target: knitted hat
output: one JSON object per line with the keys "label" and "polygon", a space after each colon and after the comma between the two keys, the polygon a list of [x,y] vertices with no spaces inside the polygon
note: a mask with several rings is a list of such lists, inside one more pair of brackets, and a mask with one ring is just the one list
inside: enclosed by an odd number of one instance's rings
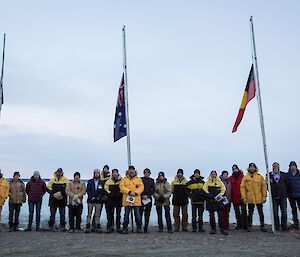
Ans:
{"label": "knitted hat", "polygon": [[17,172],[14,172],[13,176],[20,176],[20,172],[16,171]]}
{"label": "knitted hat", "polygon": [[195,169],[194,172],[194,174],[198,173],[200,176],[200,170],[199,169]]}
{"label": "knitted hat", "polygon": [[165,177],[164,171],[163,173],[162,171],[158,173],[158,177],[162,176]]}
{"label": "knitted hat", "polygon": [[40,176],[40,172],[38,171],[34,171],[33,176]]}
{"label": "knitted hat", "polygon": [[79,176],[80,179],[81,176],[79,172],[75,172],[74,174],[74,178],[77,176]]}
{"label": "knitted hat", "polygon": [[298,167],[297,166],[297,165],[295,161],[291,161],[289,165],[289,167],[294,166]]}
{"label": "knitted hat", "polygon": [[182,169],[178,169],[177,174],[177,176],[180,172],[183,176],[184,173]]}

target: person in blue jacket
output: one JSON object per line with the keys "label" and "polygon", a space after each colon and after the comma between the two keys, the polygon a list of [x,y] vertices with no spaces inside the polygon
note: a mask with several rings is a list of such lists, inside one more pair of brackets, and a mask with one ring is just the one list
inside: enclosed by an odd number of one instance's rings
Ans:
{"label": "person in blue jacket", "polygon": [[299,222],[297,212],[297,205],[299,210],[300,210],[300,173],[297,167],[297,165],[295,161],[291,161],[289,165],[289,169],[287,175],[286,174],[287,182],[288,187],[287,185],[288,196],[290,204],[292,211],[293,219],[293,223],[290,227],[297,230],[299,226]]}
{"label": "person in blue jacket", "polygon": [[[100,178],[100,170],[95,168],[94,173],[94,174],[92,179],[88,180],[87,187],[87,191],[86,191],[88,196],[87,200],[88,206],[88,211],[86,223],[86,228],[85,232],[88,233],[92,231],[92,232],[96,232],[100,233],[102,232],[100,222],[100,214],[102,207],[102,199],[105,194],[104,186],[104,182]],[[96,227],[91,230],[91,218],[93,211],[94,209],[95,211],[95,223]]]}

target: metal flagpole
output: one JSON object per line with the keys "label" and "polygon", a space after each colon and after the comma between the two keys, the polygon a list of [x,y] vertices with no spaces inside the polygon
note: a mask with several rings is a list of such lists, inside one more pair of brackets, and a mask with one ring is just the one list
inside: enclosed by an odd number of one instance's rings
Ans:
{"label": "metal flagpole", "polygon": [[4,33],[3,44],[3,48],[2,63],[1,75],[0,84],[1,88],[1,92],[0,99],[1,97],[0,110],[0,119],[1,117],[1,112],[3,100],[3,82],[4,72],[4,68],[5,52],[6,37],[6,33]]}
{"label": "metal flagpole", "polygon": [[264,154],[266,170],[266,174],[269,192],[269,197],[270,213],[273,233],[276,233],[274,221],[273,206],[271,189],[269,171],[268,157],[267,150],[266,138],[264,122],[262,103],[261,96],[260,86],[259,81],[258,68],[256,50],[254,31],[253,21],[253,17],[251,15],[250,20],[250,31],[252,42],[251,46],[252,50],[252,61],[254,66],[255,82],[257,89],[257,97],[258,105],[261,130],[263,145]]}
{"label": "metal flagpole", "polygon": [[[126,115],[126,119],[127,139],[127,152],[128,166],[132,165],[131,164],[131,153],[130,134],[129,117],[129,113],[128,94],[128,89],[127,70],[127,65],[126,46],[126,36],[125,25],[124,25],[122,30],[123,34],[123,63],[124,77],[125,95],[125,99]],[[133,220],[133,213],[131,208],[131,223],[132,231],[132,233],[134,229]]]}

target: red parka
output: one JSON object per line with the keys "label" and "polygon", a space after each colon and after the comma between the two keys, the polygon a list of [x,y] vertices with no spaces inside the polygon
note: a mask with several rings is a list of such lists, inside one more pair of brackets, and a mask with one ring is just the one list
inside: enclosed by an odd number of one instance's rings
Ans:
{"label": "red parka", "polygon": [[242,200],[240,188],[242,181],[242,180],[244,176],[242,171],[241,173],[237,178],[233,176],[233,175],[229,177],[229,179],[231,183],[231,199],[233,204],[241,204],[242,202]]}

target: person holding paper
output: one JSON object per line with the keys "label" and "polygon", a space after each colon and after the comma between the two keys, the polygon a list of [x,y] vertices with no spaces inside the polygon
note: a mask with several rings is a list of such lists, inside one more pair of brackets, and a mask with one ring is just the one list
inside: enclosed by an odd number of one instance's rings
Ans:
{"label": "person holding paper", "polygon": [[107,203],[108,211],[108,231],[106,232],[110,233],[114,231],[114,212],[116,212],[116,217],[115,221],[116,225],[116,231],[121,234],[121,220],[122,198],[122,192],[121,194],[119,185],[122,178],[117,169],[113,169],[112,172],[111,178],[106,182],[104,186],[105,190],[108,194],[108,199]]}
{"label": "person holding paper", "polygon": [[226,188],[226,191],[225,196],[227,199],[226,201],[229,203],[224,204],[224,228],[227,230],[229,230],[229,217],[231,205],[231,201],[232,187],[230,179],[229,181],[229,176],[228,171],[224,170],[221,175],[220,178],[221,180],[224,184]]}
{"label": "person holding paper", "polygon": [[144,227],[144,233],[148,233],[148,228],[149,222],[152,206],[152,197],[155,188],[154,179],[150,177],[151,172],[149,168],[145,168],[147,169],[144,169],[144,177],[141,178],[144,185],[144,190],[141,195],[142,197],[141,216],[142,219],[144,213],[144,222],[145,220]]}
{"label": "person holding paper", "polygon": [[171,220],[170,211],[170,201],[171,193],[172,193],[170,184],[168,183],[166,178],[164,172],[159,172],[158,177],[156,180],[155,187],[154,195],[156,208],[158,219],[158,224],[159,228],[158,232],[163,232],[163,226],[162,211],[164,207],[164,209],[166,222],[167,223],[167,227],[168,233],[173,233]]}
{"label": "person holding paper", "polygon": [[[188,188],[190,191],[190,196],[192,203],[192,224],[193,230],[191,231],[196,232],[197,230],[197,224],[198,222],[198,226],[199,232],[204,232],[203,227],[203,217],[205,198],[205,193],[203,190],[204,181],[202,176],[200,176],[200,169],[195,169],[194,174],[190,177],[190,181],[187,184]],[[198,220],[197,222],[197,218],[198,216]]]}
{"label": "person holding paper", "polygon": [[226,190],[225,186],[218,176],[216,171],[212,170],[208,179],[205,183],[203,187],[203,189],[207,194],[206,208],[209,212],[211,229],[210,234],[216,234],[216,228],[215,213],[216,211],[218,215],[218,219],[219,227],[220,229],[222,234],[227,235],[228,235],[228,230],[225,229],[224,220],[224,216],[223,211],[224,213],[223,195],[225,194]]}
{"label": "person holding paper", "polygon": [[258,211],[260,220],[260,228],[262,232],[267,232],[264,222],[263,204],[266,202],[267,192],[267,186],[265,180],[263,176],[259,174],[258,169],[255,163],[250,163],[248,169],[248,173],[243,178],[241,185],[241,192],[242,198],[244,203],[248,205],[248,230],[250,231],[252,227],[253,216],[255,205]]}
{"label": "person holding paper", "polygon": [[[171,184],[172,191],[173,195],[172,202],[174,206],[173,211],[174,222],[175,232],[179,232],[180,227],[180,222],[182,227],[182,231],[187,233],[188,229],[188,214],[187,207],[188,203],[189,191],[187,185],[188,180],[183,176],[183,171],[182,169],[178,169],[177,174],[173,180]],[[181,222],[180,221],[180,209],[182,212],[182,218]]]}
{"label": "person holding paper", "polygon": [[128,170],[126,173],[126,177],[122,178],[122,179],[120,183],[120,189],[123,194],[123,199],[122,204],[125,208],[123,227],[123,232],[124,234],[128,234],[129,215],[132,210],[134,211],[136,226],[137,224],[137,231],[136,229],[137,234],[142,232],[141,227],[142,224],[141,219],[140,206],[141,208],[141,194],[144,190],[144,185],[141,179],[137,175],[137,171],[136,171],[134,166],[129,166]]}

